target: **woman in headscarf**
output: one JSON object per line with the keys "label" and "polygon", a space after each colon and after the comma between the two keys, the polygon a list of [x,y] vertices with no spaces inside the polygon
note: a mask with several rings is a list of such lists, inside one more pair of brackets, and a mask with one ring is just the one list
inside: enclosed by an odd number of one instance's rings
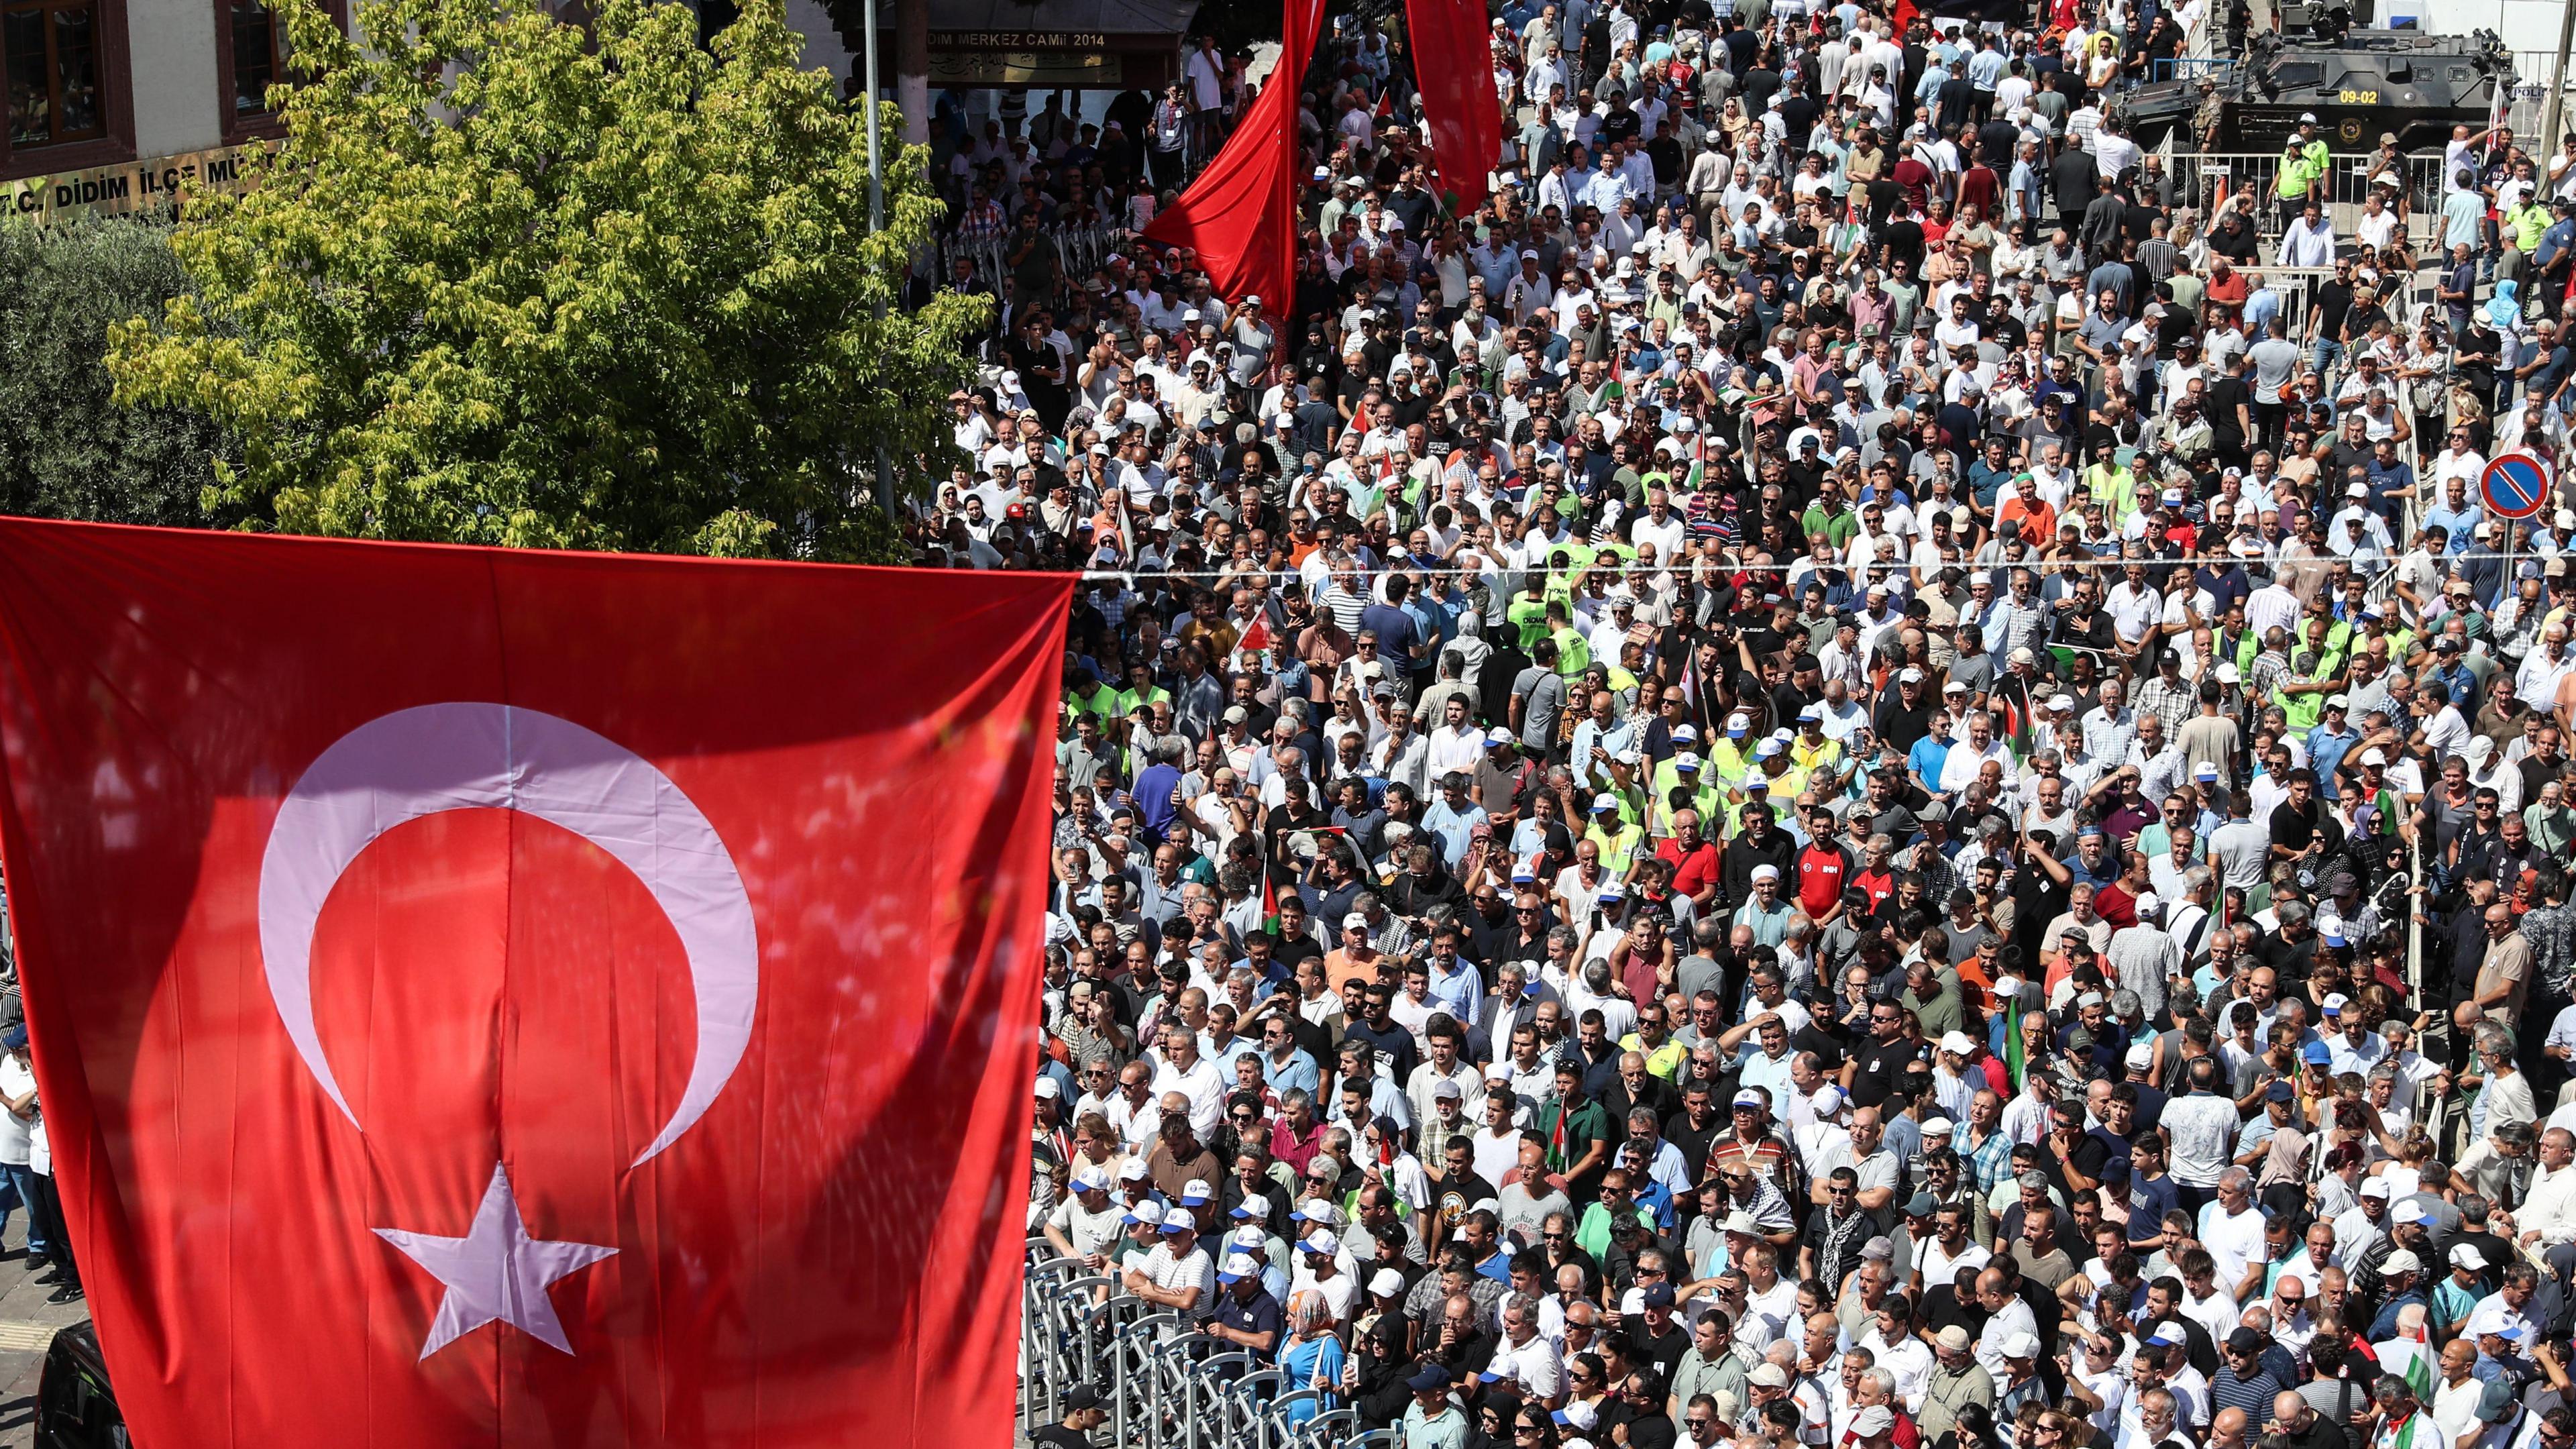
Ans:
{"label": "woman in headscarf", "polygon": [[1515,1407],[1511,1420],[1513,1449],[1559,1449],[1560,1436],[1552,1414],[1542,1405],[1524,1401]]}
{"label": "woman in headscarf", "polygon": [[1334,1331],[1334,1321],[1323,1294],[1312,1288],[1292,1292],[1286,1311],[1289,1334],[1278,1359],[1287,1393],[1310,1389],[1318,1393],[1316,1401],[1301,1401],[1290,1410],[1288,1423],[1293,1426],[1337,1406],[1344,1387],[1345,1353]]}
{"label": "woman in headscarf", "polygon": [[1406,1323],[1401,1314],[1385,1314],[1364,1337],[1343,1378],[1351,1402],[1366,1429],[1382,1428],[1398,1421],[1413,1399],[1405,1381],[1416,1371],[1415,1361],[1406,1351]]}
{"label": "woman in headscarf", "polygon": [[2510,403],[2513,372],[2518,367],[2523,327],[2522,305],[2518,296],[2519,284],[2515,279],[2499,278],[2485,310],[2486,320],[2498,339],[2498,357],[2494,370],[2502,386],[2499,395],[2499,405]]}

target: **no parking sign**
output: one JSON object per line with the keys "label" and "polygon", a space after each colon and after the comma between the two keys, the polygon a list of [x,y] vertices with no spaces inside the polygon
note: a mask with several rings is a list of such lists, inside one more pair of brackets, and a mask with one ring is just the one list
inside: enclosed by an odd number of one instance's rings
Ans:
{"label": "no parking sign", "polygon": [[2498,516],[2511,520],[2527,519],[2541,511],[2548,497],[2549,479],[2546,464],[2526,451],[2499,455],[2485,467],[2480,478],[2481,494],[2486,507]]}

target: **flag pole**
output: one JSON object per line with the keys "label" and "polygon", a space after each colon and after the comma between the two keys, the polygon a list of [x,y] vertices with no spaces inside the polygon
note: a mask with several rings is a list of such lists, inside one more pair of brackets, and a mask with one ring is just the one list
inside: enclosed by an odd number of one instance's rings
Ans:
{"label": "flag pole", "polygon": [[[868,171],[869,220],[871,237],[882,231],[884,223],[880,149],[880,44],[877,0],[864,0],[866,136]],[[892,528],[895,523],[895,498],[891,457],[880,434],[875,447],[874,491],[877,503]],[[886,311],[882,298],[873,305],[873,315],[881,319]]]}

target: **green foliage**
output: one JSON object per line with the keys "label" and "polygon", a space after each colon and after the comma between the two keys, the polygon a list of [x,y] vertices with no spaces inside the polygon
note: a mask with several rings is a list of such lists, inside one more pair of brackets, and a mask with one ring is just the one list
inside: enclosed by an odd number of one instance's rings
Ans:
{"label": "green foliage", "polygon": [[206,508],[294,532],[534,546],[849,559],[892,555],[895,534],[855,474],[879,440],[940,470],[950,449],[943,399],[970,376],[964,348],[990,304],[948,293],[914,310],[900,296],[909,258],[929,242],[942,208],[891,107],[884,114],[886,229],[869,234],[865,128],[822,69],[804,70],[778,0],[752,0],[706,52],[689,9],[652,0],[604,0],[586,29],[554,21],[538,0],[379,0],[359,7],[354,40],[302,0],[286,7],[302,80],[272,93],[289,133],[244,195],[193,200],[172,242],[195,291],[115,330],[109,364],[126,401],[182,404],[220,422],[242,445],[217,465]]}
{"label": "green foliage", "polygon": [[40,227],[22,218],[0,218],[0,513],[177,526],[200,522],[198,495],[218,436],[204,417],[173,407],[120,408],[112,404],[113,384],[104,363],[109,326],[143,311],[159,309],[186,284],[162,226],[123,218]]}

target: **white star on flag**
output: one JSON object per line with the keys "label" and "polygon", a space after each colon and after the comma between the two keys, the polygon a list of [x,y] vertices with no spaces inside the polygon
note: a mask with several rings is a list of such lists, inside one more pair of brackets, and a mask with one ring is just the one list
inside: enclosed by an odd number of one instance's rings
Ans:
{"label": "white star on flag", "polygon": [[466,1237],[457,1238],[380,1228],[373,1230],[447,1286],[420,1356],[424,1360],[461,1336],[491,1322],[504,1321],[569,1355],[573,1352],[549,1298],[550,1284],[616,1253],[616,1248],[580,1243],[533,1239],[528,1235],[504,1168],[498,1163]]}

